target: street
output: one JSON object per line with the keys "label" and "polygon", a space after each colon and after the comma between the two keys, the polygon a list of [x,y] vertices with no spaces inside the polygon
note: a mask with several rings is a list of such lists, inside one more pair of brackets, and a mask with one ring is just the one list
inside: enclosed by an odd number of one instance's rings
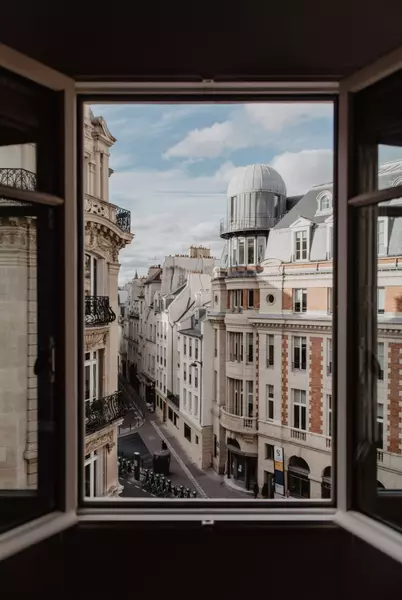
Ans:
{"label": "street", "polygon": [[[250,494],[230,487],[225,482],[224,478],[216,473],[212,468],[201,471],[196,465],[191,462],[181,446],[154,414],[148,411],[140,421],[140,425],[136,427],[135,409],[131,409],[132,415],[125,418],[118,440],[118,452],[131,460],[135,451],[140,453],[143,468],[152,468],[152,454],[161,450],[162,440],[165,441],[171,453],[170,473],[169,477],[175,486],[182,486],[197,491],[197,498],[224,498],[241,499],[250,498]],[[133,477],[129,476],[125,481],[119,481],[125,487],[121,497],[147,497],[151,496],[139,488]],[[130,397],[131,404],[136,403],[137,392],[125,381],[120,378],[121,388],[126,395]],[[130,421],[132,423],[131,432],[129,425]]]}

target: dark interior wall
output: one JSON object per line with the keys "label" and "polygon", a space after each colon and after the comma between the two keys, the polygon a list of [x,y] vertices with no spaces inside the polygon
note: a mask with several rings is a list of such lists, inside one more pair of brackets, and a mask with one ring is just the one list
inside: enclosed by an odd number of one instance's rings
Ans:
{"label": "dark interior wall", "polygon": [[290,599],[307,597],[311,600],[354,597],[372,599],[400,597],[402,586],[402,567],[391,559],[342,530],[332,527],[215,526],[212,530],[198,525],[176,526],[161,523],[152,527],[123,525],[113,527],[100,525],[80,526],[58,535],[7,560],[0,565],[1,590],[10,592],[3,597],[17,598],[37,595],[55,600],[84,598],[164,598],[179,597],[244,598],[248,597]]}

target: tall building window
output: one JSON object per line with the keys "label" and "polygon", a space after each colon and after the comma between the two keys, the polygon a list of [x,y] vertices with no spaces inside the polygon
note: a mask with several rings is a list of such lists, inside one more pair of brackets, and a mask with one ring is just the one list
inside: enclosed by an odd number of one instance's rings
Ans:
{"label": "tall building window", "polygon": [[269,422],[274,420],[274,386],[270,384],[266,386],[266,397],[267,405],[266,418]]}
{"label": "tall building window", "polygon": [[303,260],[307,260],[308,253],[307,250],[307,231],[299,231],[295,233],[295,257],[296,261]]}
{"label": "tall building window", "polygon": [[383,437],[384,423],[384,407],[383,403],[377,402],[377,442],[376,444],[378,449],[383,449],[383,445],[384,441]]}
{"label": "tall building window", "polygon": [[253,238],[248,238],[247,241],[247,247],[248,261],[247,259],[248,264],[254,264],[255,260],[255,254],[254,250],[255,246],[255,239]]}
{"label": "tall building window", "polygon": [[183,338],[183,353],[185,357],[187,353],[187,348],[186,339],[187,339],[184,335]]}
{"label": "tall building window", "polygon": [[253,363],[254,358],[253,353],[253,333],[247,333],[246,336],[247,357],[247,363]]}
{"label": "tall building window", "polygon": [[379,314],[384,314],[385,310],[385,288],[383,287],[378,287],[377,290],[377,310]]}
{"label": "tall building window", "polygon": [[194,382],[195,388],[198,388],[198,369],[195,369],[194,372]]}
{"label": "tall building window", "polygon": [[327,436],[330,437],[332,436],[332,396],[331,394],[327,394],[326,398],[327,412]]}
{"label": "tall building window", "polygon": [[248,306],[249,308],[253,308],[254,306],[254,290],[250,289],[252,290],[248,290]]}
{"label": "tall building window", "polygon": [[266,367],[270,367],[274,366],[274,335],[267,335],[266,338]]}
{"label": "tall building window", "polygon": [[189,369],[189,385],[193,384],[192,383],[192,368],[190,364]]}
{"label": "tall building window", "polygon": [[99,379],[98,356],[98,351],[85,352],[85,400],[91,402],[98,398],[99,389]]}
{"label": "tall building window", "polygon": [[257,243],[257,263],[259,264],[264,260],[265,246],[265,238],[263,237],[259,237]]}
{"label": "tall building window", "polygon": [[293,426],[294,428],[306,431],[306,393],[304,390],[294,389],[292,390],[293,402]]}
{"label": "tall building window", "polygon": [[327,288],[327,312],[328,314],[332,314],[333,310],[332,306],[333,302],[333,288],[329,288],[331,287]]}
{"label": "tall building window", "polygon": [[306,370],[307,351],[306,350],[306,337],[297,336],[293,336],[293,369],[302,370]]}
{"label": "tall building window", "polygon": [[191,392],[188,392],[188,410],[191,414],[192,410],[192,396]]}
{"label": "tall building window", "polygon": [[183,367],[183,379],[185,383],[187,380],[187,376],[186,365],[184,362]]}
{"label": "tall building window", "polygon": [[218,447],[217,438],[216,434],[214,434],[213,439],[213,448],[214,458],[216,458],[218,453]]}
{"label": "tall building window", "polygon": [[214,372],[214,395],[215,401],[217,401],[218,391],[218,375],[216,369]]}
{"label": "tall building window", "polygon": [[243,333],[228,332],[228,360],[232,362],[243,362]]}
{"label": "tall building window", "polygon": [[239,239],[238,246],[238,259],[239,265],[244,265],[245,263],[245,240],[243,239]]}
{"label": "tall building window", "polygon": [[379,256],[387,254],[386,249],[386,223],[384,219],[378,219],[377,226],[377,252]]}
{"label": "tall building window", "polygon": [[214,329],[214,356],[217,357],[218,352],[218,330],[216,329]]}
{"label": "tall building window", "polygon": [[184,436],[190,443],[191,441],[191,429],[185,422],[184,424]]}
{"label": "tall building window", "polygon": [[185,387],[183,390],[183,407],[186,408],[187,406],[187,391]]}
{"label": "tall building window", "polygon": [[198,417],[198,397],[194,395],[194,413],[193,413],[195,417]]}
{"label": "tall building window", "polygon": [[377,355],[379,366],[378,379],[383,381],[384,377],[384,342],[378,342],[377,347]]}
{"label": "tall building window", "polygon": [[85,267],[84,271],[85,275],[85,286],[84,284],[85,291],[85,295],[90,296],[97,296],[97,290],[98,268],[98,260],[90,254],[86,253],[85,256]]}
{"label": "tall building window", "polygon": [[166,374],[164,374],[163,377],[163,392],[166,393]]}
{"label": "tall building window", "polygon": [[293,312],[300,313],[307,311],[307,289],[297,288],[293,288]]}
{"label": "tall building window", "polygon": [[189,338],[189,356],[191,359],[192,355],[192,340],[193,339]]}
{"label": "tall building window", "polygon": [[98,492],[97,488],[98,470],[98,451],[95,451],[85,456],[85,497],[90,498],[96,497]]}
{"label": "tall building window", "polygon": [[229,408],[229,412],[236,415],[241,416],[243,415],[243,381],[235,379],[228,379],[228,390]]}
{"label": "tall building window", "polygon": [[253,417],[253,381],[248,381],[246,382],[247,386],[247,416],[251,418]]}
{"label": "tall building window", "polygon": [[327,340],[327,374],[330,375],[332,374],[332,340],[333,339],[329,338]]}
{"label": "tall building window", "polygon": [[164,365],[166,368],[166,348],[163,349],[164,359]]}
{"label": "tall building window", "polygon": [[195,359],[198,360],[199,354],[199,343],[198,339],[195,339]]}

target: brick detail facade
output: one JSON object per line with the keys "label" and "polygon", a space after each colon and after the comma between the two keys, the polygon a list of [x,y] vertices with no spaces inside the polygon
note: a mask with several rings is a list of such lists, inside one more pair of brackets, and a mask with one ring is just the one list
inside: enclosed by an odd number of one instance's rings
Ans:
{"label": "brick detail facade", "polygon": [[323,434],[323,429],[322,395],[323,375],[322,377],[323,363],[323,339],[320,337],[310,337],[310,344],[309,394],[310,399],[309,406],[309,429],[312,433]]}
{"label": "brick detail facade", "polygon": [[282,309],[285,310],[292,310],[292,289],[290,288],[288,289],[283,289],[282,292]]}
{"label": "brick detail facade", "polygon": [[401,408],[400,403],[402,399],[402,377],[400,374],[402,354],[402,344],[398,343],[388,343],[388,403],[389,409],[388,438],[387,451],[394,453],[401,454],[401,445],[400,434],[402,430]]}
{"label": "brick detail facade", "polygon": [[385,297],[384,306],[385,312],[396,313],[394,312],[401,313],[402,311],[402,286],[390,286],[385,288]]}
{"label": "brick detail facade", "polygon": [[282,425],[288,426],[288,336],[283,334],[282,339],[282,359],[281,372],[282,386],[281,409],[281,417]]}

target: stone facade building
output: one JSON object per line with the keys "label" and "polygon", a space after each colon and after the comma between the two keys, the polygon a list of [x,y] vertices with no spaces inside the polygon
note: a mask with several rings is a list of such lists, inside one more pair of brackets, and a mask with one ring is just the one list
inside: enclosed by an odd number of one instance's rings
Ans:
{"label": "stone facade building", "polygon": [[[263,164],[246,168],[228,187],[228,220],[221,228],[221,235],[226,241],[223,263],[212,281],[212,306],[207,314],[214,327],[214,375],[215,387],[213,404],[214,468],[249,489],[255,481],[267,496],[329,497],[331,488],[332,438],[334,406],[332,396],[333,219],[332,215],[333,195],[332,184],[318,185],[302,197],[286,199],[286,187],[279,174]],[[402,229],[398,218],[380,217],[378,224],[378,352],[374,362],[378,371],[377,446],[378,486],[399,489],[402,485],[402,446],[400,361],[402,357],[401,283]],[[384,187],[401,183],[402,163],[397,161],[382,166],[379,172],[379,186]],[[263,205],[263,219],[258,206],[260,201]]]}
{"label": "stone facade building", "polygon": [[[85,156],[85,241],[84,287],[85,299],[85,364],[84,368],[85,382],[83,409],[85,417],[85,493],[87,497],[115,495],[119,492],[117,466],[117,428],[122,419],[124,408],[119,400],[117,379],[118,331],[117,327],[119,251],[134,238],[130,231],[130,213],[109,203],[109,149],[115,142],[102,117],[94,117],[89,107],[85,108],[84,150]],[[37,380],[35,366],[38,354],[37,323],[37,268],[36,217],[10,216],[1,220],[0,227],[0,279],[8,288],[1,291],[0,329],[8,338],[7,351],[0,362],[0,489],[14,489],[37,488]],[[27,144],[22,146],[8,146],[0,149],[0,180],[2,185],[33,190],[36,186],[36,153],[34,144]],[[2,199],[2,206],[14,204]]]}

